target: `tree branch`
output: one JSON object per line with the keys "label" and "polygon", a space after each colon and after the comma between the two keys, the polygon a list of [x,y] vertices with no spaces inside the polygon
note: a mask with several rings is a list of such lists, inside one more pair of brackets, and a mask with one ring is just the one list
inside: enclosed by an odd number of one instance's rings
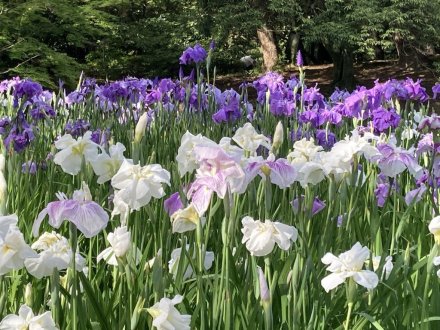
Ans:
{"label": "tree branch", "polygon": [[23,41],[25,39],[21,39],[16,42],[1,49],[0,48],[0,53],[9,49],[15,46]]}
{"label": "tree branch", "polygon": [[3,72],[1,72],[1,74],[5,74],[16,69],[22,65],[30,61],[35,58],[39,57],[41,55],[35,55],[31,57],[20,63],[14,67],[7,70]]}

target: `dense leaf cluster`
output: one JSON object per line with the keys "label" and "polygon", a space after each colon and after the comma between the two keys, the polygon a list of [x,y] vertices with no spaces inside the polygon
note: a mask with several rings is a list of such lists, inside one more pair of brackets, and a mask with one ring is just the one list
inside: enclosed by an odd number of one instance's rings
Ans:
{"label": "dense leaf cluster", "polygon": [[[163,76],[177,73],[179,64],[176,60],[183,49],[197,41],[206,46],[215,38],[217,50],[214,55],[215,64],[220,72],[235,71],[241,68],[239,59],[243,56],[250,55],[258,59],[261,51],[257,30],[264,26],[272,34],[277,51],[278,63],[293,63],[296,51],[301,48],[308,63],[334,62],[336,68],[346,66],[353,60],[366,60],[392,57],[406,60],[421,56],[431,56],[437,54],[440,35],[440,2],[427,0],[291,0],[246,0],[242,1],[234,0],[71,0],[0,0],[0,77],[9,77],[17,75],[31,77],[50,87],[56,87],[59,78],[69,87],[74,87],[81,71],[102,79],[115,79],[125,76]],[[338,72],[335,76],[335,81],[350,73]],[[336,63],[336,58],[344,58],[344,62]]]}

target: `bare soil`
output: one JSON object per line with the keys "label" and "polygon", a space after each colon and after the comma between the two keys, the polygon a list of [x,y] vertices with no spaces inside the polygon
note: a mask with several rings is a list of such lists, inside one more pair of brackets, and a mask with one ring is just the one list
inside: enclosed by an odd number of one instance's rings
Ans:
{"label": "bare soil", "polygon": [[[415,66],[403,67],[396,61],[375,61],[355,65],[355,78],[358,85],[362,85],[368,87],[372,87],[377,79],[382,82],[392,78],[399,79],[404,79],[408,77],[415,79],[422,79],[422,84],[427,90],[428,94],[432,93],[431,89],[434,84],[440,80],[431,69],[421,66]],[[317,83],[320,90],[324,95],[328,96],[333,92],[334,88],[332,83],[333,65],[330,64],[326,65],[305,66],[306,78],[306,85],[311,86]],[[237,90],[239,85],[244,81],[251,81],[257,78],[259,75],[254,75],[248,72],[243,72],[217,77],[216,82],[217,87],[224,89],[233,88]],[[282,73],[287,79],[293,75],[298,75],[298,70],[294,67],[286,67]],[[250,95],[251,99],[254,96]]]}

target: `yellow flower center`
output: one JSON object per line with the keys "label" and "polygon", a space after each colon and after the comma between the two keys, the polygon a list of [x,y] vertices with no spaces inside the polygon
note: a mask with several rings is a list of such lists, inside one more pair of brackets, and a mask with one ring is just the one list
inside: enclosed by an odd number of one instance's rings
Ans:
{"label": "yellow flower center", "polygon": [[159,309],[155,308],[148,308],[147,310],[150,315],[154,318],[157,318],[161,313]]}
{"label": "yellow flower center", "polygon": [[438,230],[437,230],[433,233],[435,242],[439,245],[440,245],[440,229]]}
{"label": "yellow flower center", "polygon": [[72,153],[76,155],[82,155],[84,151],[85,147],[85,144],[81,142],[76,145],[72,147]]}
{"label": "yellow flower center", "polygon": [[265,166],[264,164],[261,168],[261,171],[267,176],[265,177],[269,177],[271,173],[271,171],[270,167],[265,164]]}

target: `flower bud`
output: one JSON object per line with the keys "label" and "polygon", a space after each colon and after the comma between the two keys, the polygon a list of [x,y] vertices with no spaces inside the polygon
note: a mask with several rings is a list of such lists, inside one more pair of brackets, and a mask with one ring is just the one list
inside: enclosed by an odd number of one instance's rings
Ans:
{"label": "flower bud", "polygon": [[29,283],[25,286],[24,298],[25,300],[25,304],[28,306],[32,306],[33,297],[32,290],[32,285],[33,284]]}
{"label": "flower bud", "polygon": [[300,50],[298,50],[296,58],[296,66],[299,67],[303,67],[304,65],[302,54]]}
{"label": "flower bud", "polygon": [[134,142],[139,143],[142,139],[145,134],[146,125],[147,125],[148,116],[146,112],[139,118],[139,119],[135,129],[135,133]]}
{"label": "flower bud", "polygon": [[265,278],[264,274],[261,268],[262,267],[258,267],[259,278],[260,292],[260,297],[263,304],[269,302],[270,302],[270,291],[268,287],[267,282]]}
{"label": "flower bud", "polygon": [[279,121],[276,127],[274,134],[272,146],[272,151],[275,152],[280,148],[283,143],[284,139],[284,133],[283,126],[281,121]]}

